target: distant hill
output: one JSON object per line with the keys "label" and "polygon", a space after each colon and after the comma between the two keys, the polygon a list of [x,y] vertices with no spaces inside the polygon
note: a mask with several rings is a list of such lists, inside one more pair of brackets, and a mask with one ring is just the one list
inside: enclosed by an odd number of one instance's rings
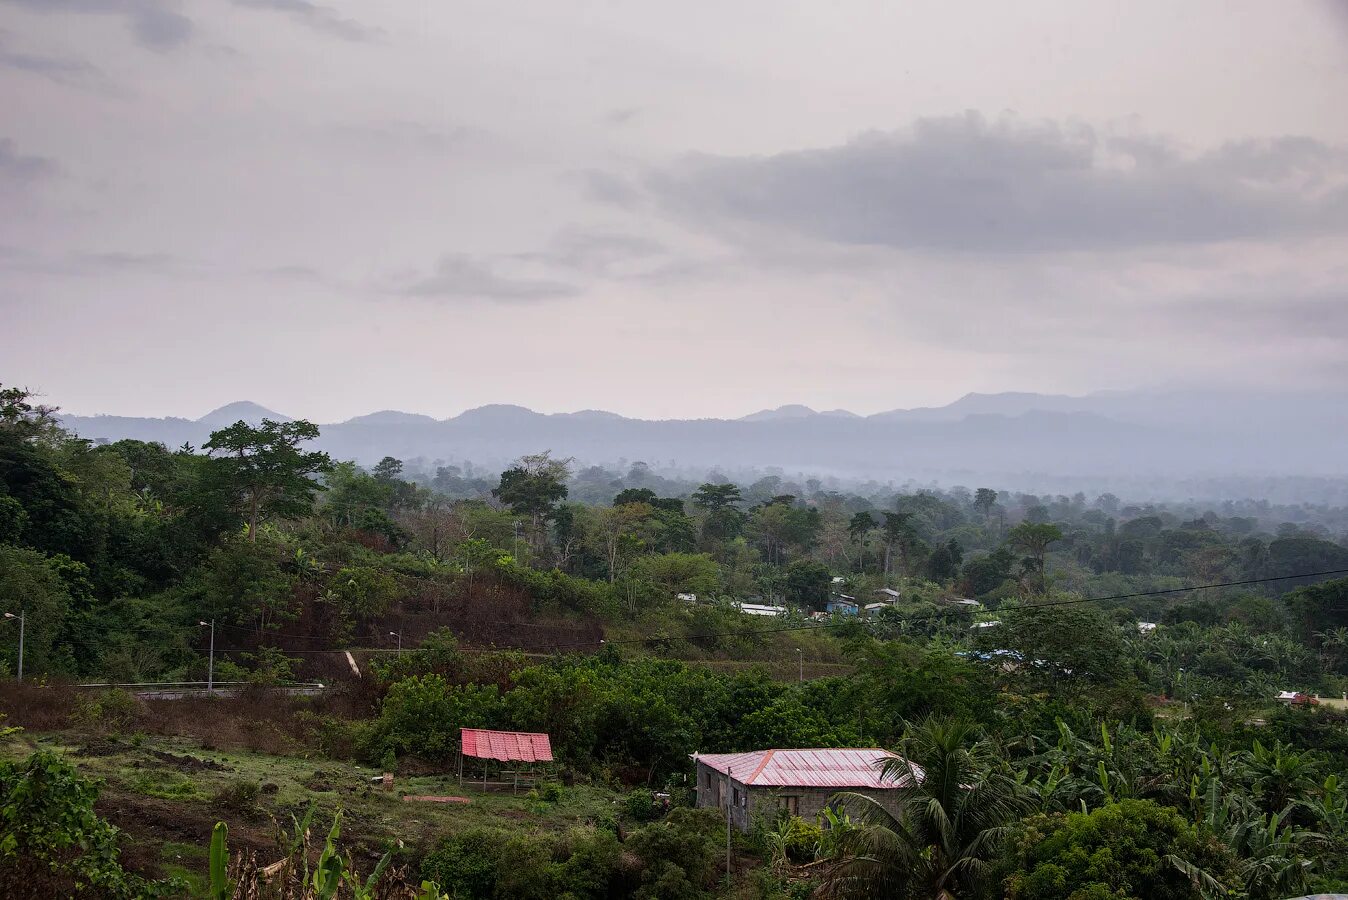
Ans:
{"label": "distant hill", "polygon": [[[485,466],[503,465],[523,454],[548,449],[588,464],[643,460],[653,464],[722,469],[779,467],[786,471],[890,480],[929,479],[947,483],[1031,483],[1030,472],[1057,479],[1088,478],[1095,484],[1152,485],[1159,475],[1176,482],[1193,478],[1319,476],[1348,477],[1348,392],[1200,391],[1113,392],[1076,397],[1027,393],[969,394],[944,407],[894,410],[866,417],[791,404],[733,420],[639,420],[599,410],[544,415],[517,405],[489,404],[440,421],[424,415],[387,410],[324,426],[318,444],[336,457],[372,464],[388,454],[407,461],[468,460]],[[286,418],[253,403],[235,403],[195,420],[65,416],[62,421],[86,438],[114,440],[126,437],[200,446],[214,429],[240,419]]]}
{"label": "distant hill", "polygon": [[237,401],[212,410],[196,420],[199,424],[217,426],[226,426],[242,420],[253,425],[260,424],[264,418],[279,422],[290,422],[292,418],[275,412],[251,401]]}
{"label": "distant hill", "polygon": [[818,415],[816,411],[805,405],[793,404],[781,406],[775,409],[766,409],[744,416],[737,420],[745,422],[774,421],[788,419],[799,419],[808,418]]}
{"label": "distant hill", "polygon": [[340,424],[351,425],[368,425],[379,426],[400,425],[433,424],[438,421],[430,416],[393,410],[383,410],[372,413],[351,418]]}

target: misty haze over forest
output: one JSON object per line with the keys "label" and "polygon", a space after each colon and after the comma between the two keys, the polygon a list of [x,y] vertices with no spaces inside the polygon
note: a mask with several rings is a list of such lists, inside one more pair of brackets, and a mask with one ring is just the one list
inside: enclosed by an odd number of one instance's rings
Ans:
{"label": "misty haze over forest", "polygon": [[[641,460],[656,470],[693,476],[713,471],[750,480],[755,473],[779,471],[831,479],[840,484],[868,481],[940,486],[988,482],[1019,490],[1111,492],[1133,499],[1225,499],[1251,497],[1280,502],[1342,503],[1348,496],[1348,479],[1342,449],[1348,442],[1348,396],[1341,392],[1186,391],[1103,392],[1079,397],[1025,393],[969,394],[946,406],[888,411],[864,417],[842,410],[818,412],[802,406],[785,406],[733,419],[642,420],[595,410],[546,415],[518,406],[489,404],[445,420],[390,409],[324,425],[315,445],[339,459],[352,459],[369,466],[388,454],[407,461],[410,469],[433,473],[440,465],[466,463],[497,471],[521,455],[546,449],[586,464],[622,465]],[[126,438],[201,446],[212,430],[237,421],[286,420],[291,416],[242,400],[195,419],[65,415],[63,422],[86,438],[111,441]]]}

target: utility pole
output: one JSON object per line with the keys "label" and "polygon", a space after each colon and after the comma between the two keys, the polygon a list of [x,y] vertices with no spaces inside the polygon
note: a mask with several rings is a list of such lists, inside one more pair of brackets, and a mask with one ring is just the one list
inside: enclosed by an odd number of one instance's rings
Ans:
{"label": "utility pole", "polygon": [[6,612],[3,616],[7,619],[17,619],[19,623],[19,636],[18,655],[17,678],[21,682],[23,678],[24,662],[24,652],[25,624],[26,610],[21,608],[21,613],[17,617],[10,613]]}
{"label": "utility pole", "polygon": [[731,839],[732,819],[731,815],[734,796],[733,791],[733,771],[729,766],[727,770],[726,801],[726,826],[727,830],[726,851],[726,874],[727,888],[732,884],[732,848]]}
{"label": "utility pole", "polygon": [[803,683],[803,651],[799,648],[795,648],[798,655],[799,671],[798,682]]}
{"label": "utility pole", "polygon": [[208,695],[213,695],[213,668],[215,619],[212,619],[210,623],[203,621],[199,621],[199,626],[210,628],[208,664]]}

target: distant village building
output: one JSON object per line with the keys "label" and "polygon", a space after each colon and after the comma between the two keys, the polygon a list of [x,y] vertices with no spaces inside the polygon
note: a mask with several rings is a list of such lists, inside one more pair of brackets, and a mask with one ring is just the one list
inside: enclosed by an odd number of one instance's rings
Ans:
{"label": "distant village building", "polygon": [[1157,627],[1157,623],[1147,622],[1137,622],[1137,629],[1140,634],[1145,635],[1153,633]]}
{"label": "distant village building", "polygon": [[740,603],[738,606],[741,612],[752,615],[763,616],[779,616],[786,615],[788,611],[786,607],[774,605],[747,603]]}
{"label": "distant village building", "polygon": [[896,602],[900,599],[901,595],[898,590],[888,587],[883,587],[872,592],[882,597],[882,602]]}
{"label": "distant village building", "polygon": [[698,599],[696,593],[676,593],[676,599],[691,604],[696,604]]}
{"label": "distant village building", "polygon": [[971,629],[983,629],[996,627],[1001,624],[1000,620],[988,620],[990,621],[976,622],[971,625]]}
{"label": "distant village building", "polygon": [[863,608],[867,616],[875,616],[885,609],[890,608],[891,604],[883,602],[878,602],[874,603],[868,604]]}
{"label": "distant village building", "polygon": [[881,775],[880,766],[885,760],[901,758],[881,748],[860,749],[776,749],[727,754],[693,754],[696,765],[696,803],[697,807],[729,809],[731,821],[740,830],[747,831],[755,817],[771,818],[779,809],[812,820],[833,801],[836,794],[845,791],[863,794],[876,800],[892,813],[898,813],[898,790],[904,783]]}
{"label": "distant village building", "polygon": [[978,609],[982,608],[982,604],[976,600],[964,598],[942,598],[942,602],[952,605],[958,606],[970,609]]}
{"label": "distant village building", "polygon": [[859,607],[855,597],[840,593],[832,595],[826,604],[826,612],[847,615],[857,615]]}

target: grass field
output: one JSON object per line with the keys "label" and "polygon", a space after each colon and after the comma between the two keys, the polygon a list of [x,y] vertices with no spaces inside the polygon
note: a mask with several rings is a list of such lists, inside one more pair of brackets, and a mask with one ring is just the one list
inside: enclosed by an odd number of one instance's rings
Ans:
{"label": "grass field", "polygon": [[[262,861],[275,851],[278,829],[290,827],[312,804],[316,805],[315,827],[325,832],[338,809],[343,815],[343,842],[367,866],[392,847],[419,857],[447,834],[482,825],[547,832],[617,820],[622,793],[592,784],[564,787],[556,803],[541,800],[522,789],[519,794],[460,783],[449,771],[396,778],[393,792],[371,783],[375,770],[344,762],[239,751],[207,750],[187,739],[150,736],[91,738],[71,732],[21,733],[0,747],[0,756],[19,759],[40,748],[66,754],[82,773],[102,780],[98,811],[124,831],[124,862],[145,874],[185,876],[201,896],[210,834],[216,820],[229,823],[231,849],[255,850]],[[404,795],[451,795],[469,798],[467,805],[403,801]]]}

